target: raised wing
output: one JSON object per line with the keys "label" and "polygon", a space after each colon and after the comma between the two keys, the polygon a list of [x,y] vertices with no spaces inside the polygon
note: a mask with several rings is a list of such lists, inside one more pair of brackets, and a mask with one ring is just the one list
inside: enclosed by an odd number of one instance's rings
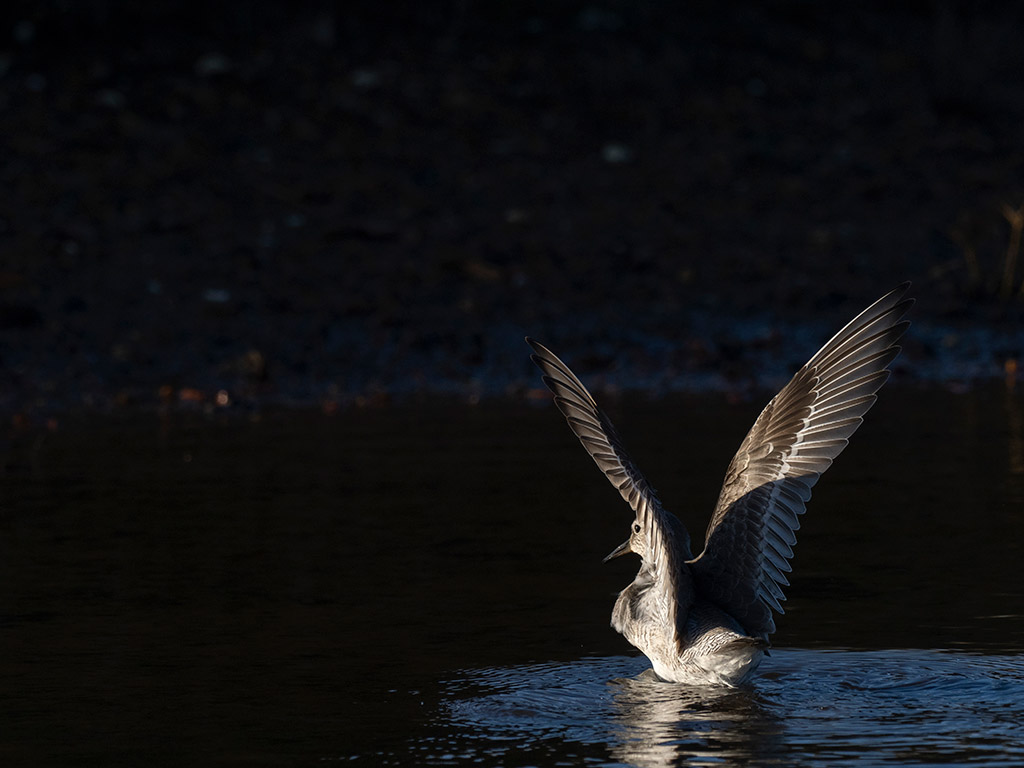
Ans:
{"label": "raised wing", "polygon": [[876,393],[890,375],[887,367],[901,350],[897,343],[910,324],[902,318],[914,301],[903,298],[910,284],[906,282],[868,307],[820,349],[762,411],[729,466],[714,514],[707,530],[704,551],[691,563],[698,590],[737,619],[749,635],[765,637],[776,630],[771,610],[783,613],[780,603],[785,597],[781,587],[790,585],[784,573],[789,572],[799,521],[814,484],[845,446],[876,399]]}
{"label": "raised wing", "polygon": [[[634,511],[640,524],[644,526],[651,549],[643,559],[652,566],[662,563],[664,551],[677,552],[685,559],[690,557],[689,538],[680,522],[663,509],[654,491],[627,455],[611,421],[600,409],[583,384],[557,356],[535,340],[527,338],[527,342],[535,352],[530,358],[544,372],[543,381],[554,395],[554,401],[565,417],[570,427],[598,466]],[[669,569],[671,577],[675,567]]]}

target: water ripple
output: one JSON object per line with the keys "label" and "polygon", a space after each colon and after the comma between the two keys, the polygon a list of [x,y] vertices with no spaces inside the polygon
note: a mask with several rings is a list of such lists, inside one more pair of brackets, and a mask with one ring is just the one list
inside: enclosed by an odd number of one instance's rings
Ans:
{"label": "water ripple", "polygon": [[968,762],[983,766],[1019,765],[1024,759],[1024,656],[988,656],[928,651],[859,651],[775,650],[763,674],[743,689],[710,689],[663,683],[652,677],[643,658],[587,658],[572,662],[460,671],[447,682],[437,725],[444,735],[433,746],[431,763],[499,761],[509,765],[574,763],[647,766],[744,764],[763,765],[806,765],[855,761],[860,765],[930,765]]}

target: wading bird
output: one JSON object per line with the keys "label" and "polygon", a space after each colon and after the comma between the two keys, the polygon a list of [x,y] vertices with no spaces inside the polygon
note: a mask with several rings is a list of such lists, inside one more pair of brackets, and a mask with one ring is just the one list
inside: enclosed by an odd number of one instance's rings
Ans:
{"label": "wading bird", "polygon": [[914,301],[904,298],[908,282],[877,300],[828,341],[764,408],[731,461],[699,555],[693,557],[686,528],[676,516],[664,509],[650,486],[627,455],[613,425],[578,378],[548,348],[528,338],[545,383],[574,433],[634,512],[630,535],[606,560],[631,552],[638,554],[642,562],[636,578],[617,596],[610,624],[650,659],[656,676],[672,682],[737,685],[753,674],[769,646],[768,636],[776,630],[772,611],[780,612],[799,522],[815,482],[844,448],[874,402],[900,349],[897,343],[910,324],[902,318]]}

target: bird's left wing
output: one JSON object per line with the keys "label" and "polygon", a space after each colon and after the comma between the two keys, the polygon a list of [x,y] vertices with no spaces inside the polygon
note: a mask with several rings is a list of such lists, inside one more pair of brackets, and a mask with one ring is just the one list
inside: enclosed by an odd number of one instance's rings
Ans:
{"label": "bird's left wing", "polygon": [[[670,513],[664,510],[654,491],[626,453],[613,425],[597,404],[584,385],[556,355],[535,340],[527,338],[527,342],[535,352],[530,358],[542,371],[544,384],[554,393],[554,401],[565,417],[570,427],[597,465],[633,510],[639,523],[646,529],[650,550],[644,558],[648,563],[665,565],[666,553],[684,552],[689,557],[689,542],[681,523],[677,519],[667,520]],[[675,567],[674,562],[667,575],[674,579]],[[677,531],[685,537],[685,541],[677,541]]]}

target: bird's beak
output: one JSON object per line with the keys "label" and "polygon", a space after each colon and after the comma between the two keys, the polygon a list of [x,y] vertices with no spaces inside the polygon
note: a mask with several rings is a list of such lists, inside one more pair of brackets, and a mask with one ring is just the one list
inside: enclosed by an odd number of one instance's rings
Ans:
{"label": "bird's beak", "polygon": [[607,562],[610,560],[626,554],[631,551],[630,545],[630,541],[628,539],[616,548],[608,555],[603,560],[603,562]]}

